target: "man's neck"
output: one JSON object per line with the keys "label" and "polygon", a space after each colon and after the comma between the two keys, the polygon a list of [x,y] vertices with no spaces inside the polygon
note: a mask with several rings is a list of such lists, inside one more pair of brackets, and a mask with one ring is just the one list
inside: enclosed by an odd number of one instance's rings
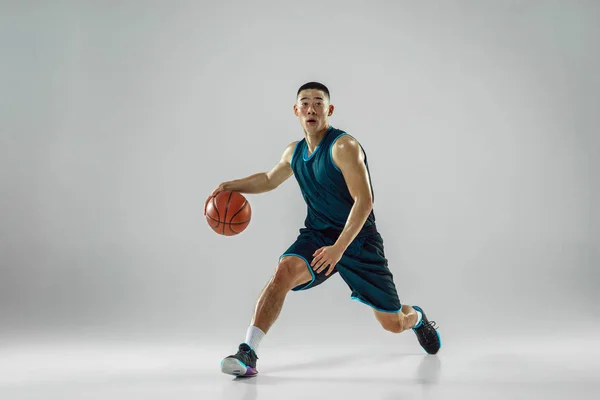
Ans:
{"label": "man's neck", "polygon": [[324,137],[327,131],[328,131],[330,127],[328,124],[325,128],[319,131],[314,133],[310,133],[305,131],[305,136],[309,151],[312,153],[319,144]]}

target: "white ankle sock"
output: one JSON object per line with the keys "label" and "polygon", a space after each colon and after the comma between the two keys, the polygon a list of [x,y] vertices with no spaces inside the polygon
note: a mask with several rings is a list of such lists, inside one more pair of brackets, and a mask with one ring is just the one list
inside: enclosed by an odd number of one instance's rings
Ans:
{"label": "white ankle sock", "polygon": [[265,333],[260,329],[254,326],[250,326],[247,331],[245,342],[246,343],[256,352],[254,353],[258,353],[258,350],[260,342],[265,335]]}
{"label": "white ankle sock", "polygon": [[419,323],[420,324],[422,320],[422,313],[419,311],[415,309],[415,311],[417,314],[417,321],[414,327],[418,327]]}

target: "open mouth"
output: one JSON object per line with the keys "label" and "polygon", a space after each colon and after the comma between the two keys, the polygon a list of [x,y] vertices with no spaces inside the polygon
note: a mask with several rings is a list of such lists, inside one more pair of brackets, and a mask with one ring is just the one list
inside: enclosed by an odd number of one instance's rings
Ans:
{"label": "open mouth", "polygon": [[314,119],[309,119],[305,122],[307,122],[307,124],[315,124],[318,122]]}

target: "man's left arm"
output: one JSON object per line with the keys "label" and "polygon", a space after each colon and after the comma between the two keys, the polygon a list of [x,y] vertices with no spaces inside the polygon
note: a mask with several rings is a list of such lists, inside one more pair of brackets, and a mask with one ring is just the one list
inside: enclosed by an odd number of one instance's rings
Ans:
{"label": "man's left arm", "polygon": [[329,275],[347,248],[361,230],[373,207],[372,196],[368,172],[364,159],[364,154],[357,140],[346,135],[337,140],[332,150],[333,160],[342,173],[354,203],[352,207],[343,230],[334,245],[321,248],[314,253],[311,265],[317,273],[328,267],[329,268],[325,275]]}

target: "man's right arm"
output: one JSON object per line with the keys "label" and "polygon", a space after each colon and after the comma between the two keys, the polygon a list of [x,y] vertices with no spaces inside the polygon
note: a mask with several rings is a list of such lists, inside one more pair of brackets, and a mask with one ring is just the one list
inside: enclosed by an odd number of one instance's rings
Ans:
{"label": "man's right arm", "polygon": [[254,194],[262,193],[270,191],[278,187],[293,174],[293,172],[290,164],[294,149],[297,143],[296,141],[287,146],[280,160],[270,171],[258,173],[244,178],[221,183],[212,193],[211,197],[222,191],[233,191],[241,193]]}

